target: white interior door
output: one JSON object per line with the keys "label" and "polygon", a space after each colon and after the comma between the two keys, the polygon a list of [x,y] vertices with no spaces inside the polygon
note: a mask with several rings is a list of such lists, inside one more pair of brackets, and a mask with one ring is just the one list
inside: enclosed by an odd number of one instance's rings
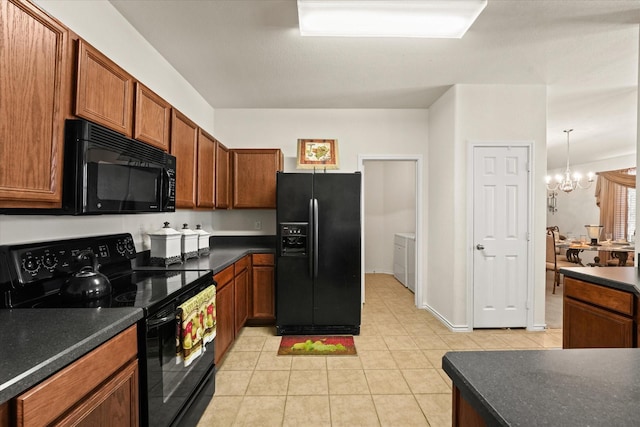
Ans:
{"label": "white interior door", "polygon": [[474,328],[525,327],[527,319],[526,305],[527,293],[528,209],[529,198],[528,147],[522,146],[474,146],[473,223],[474,251],[473,282]]}

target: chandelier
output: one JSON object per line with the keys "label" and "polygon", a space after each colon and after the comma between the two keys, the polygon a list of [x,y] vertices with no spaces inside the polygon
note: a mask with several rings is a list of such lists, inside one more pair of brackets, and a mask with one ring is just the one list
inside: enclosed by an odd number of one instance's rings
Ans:
{"label": "chandelier", "polygon": [[549,175],[546,178],[546,186],[548,191],[556,191],[560,190],[568,193],[577,188],[584,189],[589,188],[594,180],[594,174],[589,171],[586,182],[583,179],[582,175],[576,172],[572,174],[570,169],[569,148],[569,135],[574,129],[568,129],[563,131],[567,134],[567,160],[566,169],[563,176],[559,174],[555,176],[555,183],[551,183],[552,179]]}

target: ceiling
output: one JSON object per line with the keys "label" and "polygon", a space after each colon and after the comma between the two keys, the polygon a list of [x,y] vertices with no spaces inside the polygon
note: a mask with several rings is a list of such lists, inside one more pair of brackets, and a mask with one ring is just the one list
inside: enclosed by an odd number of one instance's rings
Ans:
{"label": "ceiling", "polygon": [[566,136],[561,130],[571,128],[571,164],[577,164],[630,154],[636,152],[640,0],[491,0],[463,39],[357,38],[300,37],[297,28],[296,0],[108,0],[190,83],[213,108],[427,108],[453,84],[485,84],[546,85],[548,97],[548,169],[562,167],[566,161]]}

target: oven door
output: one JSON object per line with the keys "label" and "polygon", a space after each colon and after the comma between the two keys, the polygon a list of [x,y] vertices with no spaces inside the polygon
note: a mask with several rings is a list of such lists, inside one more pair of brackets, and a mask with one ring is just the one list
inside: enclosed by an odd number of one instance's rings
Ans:
{"label": "oven door", "polygon": [[[146,415],[143,419],[143,424],[151,426],[166,426],[184,415],[183,413],[195,398],[204,381],[208,380],[213,373],[214,363],[214,347],[213,342],[208,343],[199,357],[186,367],[183,361],[176,356],[176,339],[179,322],[176,317],[181,312],[172,304],[146,320],[146,412],[145,405],[141,405]],[[149,422],[144,423],[145,417]]]}

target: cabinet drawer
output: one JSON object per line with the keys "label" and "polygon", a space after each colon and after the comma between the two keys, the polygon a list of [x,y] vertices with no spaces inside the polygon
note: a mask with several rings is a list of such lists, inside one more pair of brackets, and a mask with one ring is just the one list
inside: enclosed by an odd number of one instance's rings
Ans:
{"label": "cabinet drawer", "polygon": [[248,268],[249,268],[250,264],[250,261],[251,257],[247,256],[245,256],[239,260],[234,264],[235,266],[235,275],[237,275]]}
{"label": "cabinet drawer", "polygon": [[137,333],[134,325],[46,380],[16,398],[16,415],[20,425],[36,426],[49,424],[77,402],[81,400],[93,390],[127,363],[137,357]]}
{"label": "cabinet drawer", "polygon": [[634,310],[634,302],[633,295],[630,293],[566,277],[565,280],[565,288],[564,293],[565,297],[569,297],[615,311],[628,316],[633,316]]}
{"label": "cabinet drawer", "polygon": [[218,286],[217,290],[222,289],[225,285],[233,280],[234,276],[234,265],[231,265],[226,268],[214,276],[214,280],[216,281]]}
{"label": "cabinet drawer", "polygon": [[274,254],[253,254],[252,257],[252,261],[254,266],[257,265],[267,265],[269,266],[274,265]]}

